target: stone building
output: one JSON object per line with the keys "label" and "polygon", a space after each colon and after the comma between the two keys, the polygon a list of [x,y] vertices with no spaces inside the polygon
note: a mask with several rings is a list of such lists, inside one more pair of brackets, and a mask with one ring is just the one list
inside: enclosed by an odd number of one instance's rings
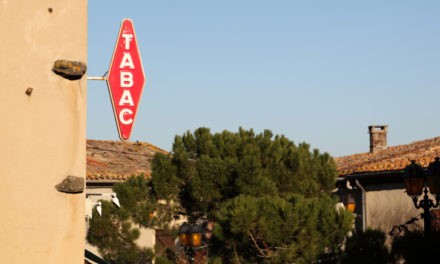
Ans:
{"label": "stone building", "polygon": [[410,165],[412,160],[426,169],[430,163],[440,156],[440,137],[431,138],[397,146],[387,146],[387,126],[369,126],[370,140],[370,152],[361,153],[335,158],[339,173],[338,183],[340,199],[344,202],[347,197],[353,197],[355,201],[356,227],[359,231],[368,228],[380,229],[388,233],[392,230],[394,226],[404,224],[409,221],[417,219],[414,224],[423,228],[423,221],[420,216],[422,209],[416,209],[411,199],[406,193],[402,177],[406,166]]}

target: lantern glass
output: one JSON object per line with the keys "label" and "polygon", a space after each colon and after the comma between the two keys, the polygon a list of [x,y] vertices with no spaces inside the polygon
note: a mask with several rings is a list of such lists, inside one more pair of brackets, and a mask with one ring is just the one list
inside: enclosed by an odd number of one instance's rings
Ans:
{"label": "lantern glass", "polygon": [[439,194],[440,192],[440,179],[439,175],[431,175],[427,177],[428,181],[428,185],[430,193],[433,194]]}
{"label": "lantern glass", "polygon": [[431,194],[440,194],[440,162],[438,157],[436,157],[434,162],[430,163],[429,168],[428,166],[429,174],[427,177],[428,184],[429,190]]}
{"label": "lantern glass", "polygon": [[185,233],[180,233],[179,236],[179,240],[181,245],[184,246],[188,246],[190,243],[189,234]]}
{"label": "lantern glass", "polygon": [[347,210],[352,213],[354,213],[355,209],[355,203],[353,202],[349,202],[347,205]]}
{"label": "lantern glass", "polygon": [[416,177],[410,178],[412,177],[406,177],[404,180],[404,182],[407,194],[411,196],[412,195],[421,195],[423,191],[424,185],[424,178],[422,177]]}
{"label": "lantern glass", "polygon": [[191,236],[191,245],[197,247],[201,245],[202,234],[200,233],[192,233]]}
{"label": "lantern glass", "polygon": [[425,182],[424,173],[422,168],[420,165],[416,164],[415,160],[412,160],[410,165],[407,166],[404,171],[404,176],[403,178],[406,191],[409,196],[420,195],[422,194]]}
{"label": "lantern glass", "polygon": [[355,209],[355,201],[352,195],[349,193],[348,195],[347,193],[347,198],[345,208],[346,206],[346,208],[349,212],[354,213]]}
{"label": "lantern glass", "polygon": [[178,232],[180,244],[183,246],[189,246],[190,242],[190,239],[189,235],[190,227],[185,221],[180,227]]}

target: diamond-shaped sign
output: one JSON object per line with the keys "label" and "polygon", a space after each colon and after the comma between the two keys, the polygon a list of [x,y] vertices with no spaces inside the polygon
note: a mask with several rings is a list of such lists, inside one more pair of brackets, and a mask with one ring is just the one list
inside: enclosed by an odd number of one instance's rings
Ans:
{"label": "diamond-shaped sign", "polygon": [[133,22],[129,19],[124,19],[121,24],[112,59],[108,73],[107,82],[108,87],[113,107],[115,118],[119,133],[120,140],[128,140],[131,134],[138,106],[146,80],[143,69],[134,29]]}

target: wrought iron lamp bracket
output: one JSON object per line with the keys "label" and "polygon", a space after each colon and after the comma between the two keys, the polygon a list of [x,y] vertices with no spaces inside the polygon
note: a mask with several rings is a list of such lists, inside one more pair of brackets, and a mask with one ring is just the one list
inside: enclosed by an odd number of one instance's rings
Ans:
{"label": "wrought iron lamp bracket", "polygon": [[439,205],[440,199],[439,201],[439,196],[436,194],[434,194],[435,200],[435,204],[433,200],[429,198],[428,194],[428,190],[425,186],[424,188],[424,192],[423,199],[419,201],[418,200],[420,196],[421,195],[410,195],[411,199],[412,198],[414,205],[417,209],[424,208],[428,209],[429,211],[429,208],[435,208]]}
{"label": "wrought iron lamp bracket", "polygon": [[419,195],[410,195],[411,198],[413,202],[415,207],[417,208],[415,209],[419,209],[421,208],[421,204],[418,203],[418,201]]}

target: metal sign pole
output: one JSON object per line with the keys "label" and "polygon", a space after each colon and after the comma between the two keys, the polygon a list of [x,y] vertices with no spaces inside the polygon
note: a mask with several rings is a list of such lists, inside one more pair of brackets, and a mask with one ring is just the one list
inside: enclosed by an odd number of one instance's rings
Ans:
{"label": "metal sign pole", "polygon": [[87,76],[87,80],[106,80],[108,79],[104,76],[99,77],[91,76]]}

